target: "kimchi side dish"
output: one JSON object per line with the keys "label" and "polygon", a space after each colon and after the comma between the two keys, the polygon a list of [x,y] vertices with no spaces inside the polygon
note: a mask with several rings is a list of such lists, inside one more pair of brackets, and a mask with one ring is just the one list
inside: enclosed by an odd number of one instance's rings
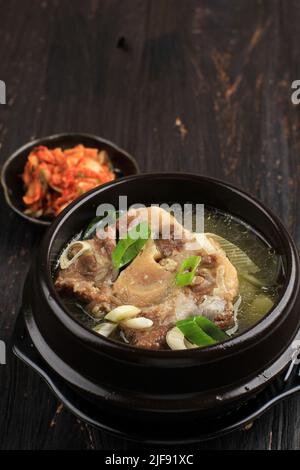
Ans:
{"label": "kimchi side dish", "polygon": [[44,146],[40,146],[34,149],[28,156],[22,177],[23,179],[25,190],[23,201],[26,207],[25,214],[38,218],[43,217],[53,217],[60,213],[64,208],[80,195],[91,189],[115,179],[115,174],[111,165],[106,151],[100,151],[95,148],[87,148],[82,145],[78,145],[73,148],[63,150],[60,148],[50,149]]}

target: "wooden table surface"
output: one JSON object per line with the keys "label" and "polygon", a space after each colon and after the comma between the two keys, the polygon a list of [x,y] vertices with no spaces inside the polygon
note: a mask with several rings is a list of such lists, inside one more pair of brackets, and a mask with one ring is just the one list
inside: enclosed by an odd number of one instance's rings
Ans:
{"label": "wooden table surface", "polygon": [[[14,149],[33,138],[62,131],[77,131],[94,133],[114,141],[134,155],[143,171],[178,170],[201,173],[225,179],[256,195],[280,216],[300,244],[299,188],[300,168],[300,107],[291,104],[291,82],[300,78],[300,2],[296,0],[24,0],[0,0],[0,79],[5,81],[7,88],[7,105],[0,105],[0,159],[1,165]],[[0,367],[0,449],[132,449],[136,446],[97,431],[80,422],[58,403],[42,380],[12,355],[8,349],[8,364]],[[0,339],[5,340],[9,349],[14,325],[20,304],[22,285],[34,250],[38,247],[43,233],[22,220],[7,207],[1,192],[0,201]],[[193,449],[300,449],[300,396],[285,402],[266,414],[248,432],[238,432],[226,437],[197,445]]]}

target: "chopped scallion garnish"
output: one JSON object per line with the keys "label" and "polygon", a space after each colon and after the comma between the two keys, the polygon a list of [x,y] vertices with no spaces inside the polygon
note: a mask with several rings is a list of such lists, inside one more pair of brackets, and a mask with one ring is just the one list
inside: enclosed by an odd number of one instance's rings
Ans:
{"label": "chopped scallion garnish", "polygon": [[134,259],[139,253],[151,235],[151,232],[147,223],[146,222],[142,222],[128,231],[126,238],[119,240],[119,241],[112,254],[112,258],[113,264],[116,269],[119,269],[126,265]]}
{"label": "chopped scallion garnish", "polygon": [[195,276],[196,271],[201,261],[201,256],[191,256],[183,261],[176,276],[176,285],[182,287],[191,284]]}
{"label": "chopped scallion garnish", "polygon": [[195,316],[183,320],[177,321],[176,325],[188,340],[199,347],[203,347],[212,345],[225,340],[229,338],[223,331],[207,318],[202,316]]}

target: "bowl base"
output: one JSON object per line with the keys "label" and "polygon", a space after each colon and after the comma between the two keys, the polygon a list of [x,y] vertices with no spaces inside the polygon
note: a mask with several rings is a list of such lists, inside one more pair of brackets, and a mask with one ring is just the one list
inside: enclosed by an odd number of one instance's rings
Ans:
{"label": "bowl base", "polygon": [[[150,426],[140,426],[134,418],[127,420],[121,420],[95,406],[95,400],[90,399],[77,389],[66,382],[52,369],[48,365],[41,356],[33,344],[26,327],[22,311],[17,320],[14,334],[13,349],[16,356],[33,369],[42,377],[59,400],[75,415],[81,420],[97,428],[120,438],[146,444],[182,445],[194,443],[222,436],[236,430],[247,429],[249,425],[278,402],[300,391],[300,379],[298,365],[293,368],[289,377],[285,382],[285,372],[279,376],[261,392],[239,407],[221,416],[208,419],[202,422],[196,421],[187,426],[181,426],[171,429],[165,429],[160,424],[159,428]],[[300,331],[295,338],[300,339]]]}

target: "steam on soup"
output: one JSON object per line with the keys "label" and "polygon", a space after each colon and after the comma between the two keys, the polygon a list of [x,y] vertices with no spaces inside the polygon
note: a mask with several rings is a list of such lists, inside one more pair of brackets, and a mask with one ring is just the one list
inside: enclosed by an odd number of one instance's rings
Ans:
{"label": "steam on soup", "polygon": [[[99,334],[140,348],[177,350],[210,346],[242,332],[252,326],[271,310],[278,298],[283,273],[280,258],[249,226],[229,215],[213,209],[206,209],[204,233],[198,233],[184,229],[172,215],[157,207],[132,210],[122,215],[113,214],[112,222],[116,222],[117,231],[113,231],[113,224],[96,224],[92,222],[85,231],[75,237],[65,248],[60,256],[55,274],[55,285],[72,315],[85,326]],[[125,224],[127,232],[125,238],[118,239],[118,233]],[[169,237],[165,238],[165,227],[169,227]]]}

